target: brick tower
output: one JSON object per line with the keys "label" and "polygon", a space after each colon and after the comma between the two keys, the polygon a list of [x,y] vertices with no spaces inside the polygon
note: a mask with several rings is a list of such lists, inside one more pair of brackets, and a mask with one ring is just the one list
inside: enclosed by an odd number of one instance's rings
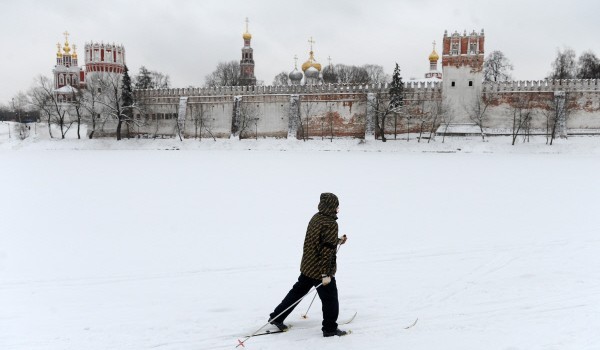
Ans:
{"label": "brick tower", "polygon": [[244,46],[242,49],[242,58],[240,62],[240,85],[245,86],[252,86],[256,85],[256,78],[254,74],[255,63],[253,57],[253,50],[251,47],[251,42],[252,36],[248,30],[248,18],[246,18],[246,31],[243,35],[244,42]]}
{"label": "brick tower", "polygon": [[457,32],[449,36],[446,30],[444,34],[443,43],[442,70],[443,68],[443,95],[456,119],[455,123],[471,123],[464,110],[472,105],[479,97],[481,93],[483,80],[483,72],[485,35],[483,29],[479,34],[475,30],[469,34],[465,31],[462,35]]}

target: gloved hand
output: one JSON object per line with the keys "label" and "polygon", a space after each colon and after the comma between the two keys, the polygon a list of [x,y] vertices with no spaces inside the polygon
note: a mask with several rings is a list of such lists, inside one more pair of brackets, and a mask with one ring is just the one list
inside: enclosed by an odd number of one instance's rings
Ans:
{"label": "gloved hand", "polygon": [[339,243],[340,245],[345,243],[347,240],[347,236],[345,235],[343,235],[342,238],[339,238]]}
{"label": "gloved hand", "polygon": [[323,286],[327,286],[330,282],[331,284],[331,277],[329,276],[325,276],[323,277],[322,278],[322,282]]}

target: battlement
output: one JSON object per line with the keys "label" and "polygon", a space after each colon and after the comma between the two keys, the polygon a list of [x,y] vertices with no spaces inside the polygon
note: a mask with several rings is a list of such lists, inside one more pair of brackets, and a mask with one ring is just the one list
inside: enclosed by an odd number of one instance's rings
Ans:
{"label": "battlement", "polygon": [[486,92],[508,93],[521,92],[543,92],[566,91],[584,92],[589,91],[600,91],[600,80],[576,79],[570,79],[566,80],[538,80],[516,81],[500,82],[496,83],[492,82],[483,83],[483,91]]}
{"label": "battlement", "polygon": [[[379,93],[388,93],[390,85],[386,83],[384,84],[356,85],[342,84],[310,85],[298,86],[300,85],[282,86],[234,86],[202,88],[184,88],[135,90],[134,93],[138,97],[199,96],[227,96],[250,95],[281,95],[304,94],[356,94]],[[405,87],[408,92],[416,92],[441,91],[442,86],[441,82],[410,82],[405,82]]]}

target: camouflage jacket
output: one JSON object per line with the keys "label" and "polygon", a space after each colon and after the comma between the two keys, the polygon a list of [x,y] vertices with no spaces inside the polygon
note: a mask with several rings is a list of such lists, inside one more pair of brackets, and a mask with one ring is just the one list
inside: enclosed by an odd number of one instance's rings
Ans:
{"label": "camouflage jacket", "polygon": [[336,272],[337,268],[336,263],[336,252],[338,241],[338,228],[336,211],[339,205],[338,197],[331,193],[324,193],[320,195],[319,212],[313,216],[308,225],[304,243],[303,253],[300,270],[306,276],[315,279],[321,279],[323,275],[333,276]]}

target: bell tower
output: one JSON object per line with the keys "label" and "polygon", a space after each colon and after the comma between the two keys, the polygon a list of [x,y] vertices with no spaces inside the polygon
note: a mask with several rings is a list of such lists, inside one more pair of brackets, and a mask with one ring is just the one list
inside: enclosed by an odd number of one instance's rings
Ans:
{"label": "bell tower", "polygon": [[242,58],[240,62],[240,85],[245,86],[252,86],[256,85],[256,78],[254,74],[255,63],[253,57],[253,50],[251,46],[252,35],[249,33],[248,28],[249,21],[246,17],[246,30],[243,36],[244,42],[244,46],[242,49]]}

